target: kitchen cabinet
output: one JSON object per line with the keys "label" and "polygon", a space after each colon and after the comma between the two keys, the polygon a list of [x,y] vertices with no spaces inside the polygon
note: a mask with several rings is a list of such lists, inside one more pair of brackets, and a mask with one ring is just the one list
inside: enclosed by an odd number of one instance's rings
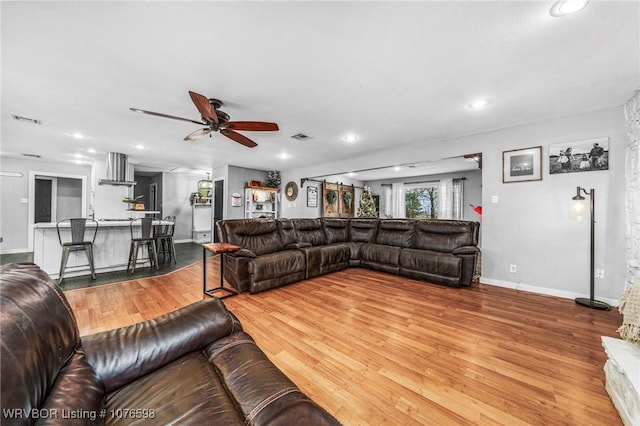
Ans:
{"label": "kitchen cabinet", "polygon": [[245,189],[245,219],[263,218],[276,219],[279,215],[279,200],[280,196],[278,188],[260,187],[250,187]]}
{"label": "kitchen cabinet", "polygon": [[192,206],[192,238],[195,243],[209,243],[213,241],[212,236],[212,223],[213,219],[212,212],[212,204],[208,203],[194,203]]}

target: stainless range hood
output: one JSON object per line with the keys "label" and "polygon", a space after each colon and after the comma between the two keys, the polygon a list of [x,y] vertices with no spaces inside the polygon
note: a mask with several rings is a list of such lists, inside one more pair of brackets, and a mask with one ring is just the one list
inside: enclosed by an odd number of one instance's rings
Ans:
{"label": "stainless range hood", "polygon": [[131,186],[136,185],[136,181],[127,181],[128,171],[129,167],[128,160],[128,156],[125,154],[110,152],[107,155],[107,165],[106,170],[107,174],[106,179],[101,179],[98,181],[99,185],[112,185]]}

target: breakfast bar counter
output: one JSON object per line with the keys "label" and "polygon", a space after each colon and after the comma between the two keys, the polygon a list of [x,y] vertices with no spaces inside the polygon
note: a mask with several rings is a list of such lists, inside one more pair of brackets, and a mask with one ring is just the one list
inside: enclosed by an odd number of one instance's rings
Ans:
{"label": "breakfast bar counter", "polygon": [[[98,228],[93,248],[95,269],[96,273],[108,272],[127,269],[131,237],[131,220],[122,220],[98,220]],[[34,262],[38,265],[53,278],[58,278],[62,252],[55,223],[36,223],[34,227],[34,252],[33,256]],[[70,253],[65,273],[65,277],[89,275],[90,271],[86,255],[83,250]],[[70,241],[70,227],[68,222],[65,227],[62,223],[60,229],[63,241]],[[168,225],[172,222],[160,220],[154,220],[153,225]],[[87,236],[93,232],[93,222],[87,222]],[[149,266],[148,254],[144,253],[145,260],[139,267]],[[134,221],[134,226],[140,226],[140,221]]]}

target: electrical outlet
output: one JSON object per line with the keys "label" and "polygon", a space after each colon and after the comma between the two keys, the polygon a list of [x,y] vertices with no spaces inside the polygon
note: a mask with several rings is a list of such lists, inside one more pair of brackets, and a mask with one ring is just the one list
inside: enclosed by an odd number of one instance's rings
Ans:
{"label": "electrical outlet", "polygon": [[515,264],[511,264],[510,263],[509,268],[510,273],[517,273],[517,266]]}

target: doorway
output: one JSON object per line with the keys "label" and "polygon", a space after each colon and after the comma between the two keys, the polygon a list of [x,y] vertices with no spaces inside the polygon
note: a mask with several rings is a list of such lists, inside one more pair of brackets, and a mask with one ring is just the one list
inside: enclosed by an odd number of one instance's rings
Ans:
{"label": "doorway", "polygon": [[55,195],[52,193],[55,188],[53,184],[53,178],[49,177],[43,177],[37,176],[35,182],[35,195],[34,212],[35,216],[34,223],[48,223],[54,221],[55,217],[52,215],[52,211],[56,209],[53,203],[55,200]]}
{"label": "doorway", "polygon": [[37,171],[29,171],[29,178],[28,244],[28,250],[33,251],[34,224],[43,223],[55,222],[60,219],[75,217],[86,217],[88,204],[87,176]]}

